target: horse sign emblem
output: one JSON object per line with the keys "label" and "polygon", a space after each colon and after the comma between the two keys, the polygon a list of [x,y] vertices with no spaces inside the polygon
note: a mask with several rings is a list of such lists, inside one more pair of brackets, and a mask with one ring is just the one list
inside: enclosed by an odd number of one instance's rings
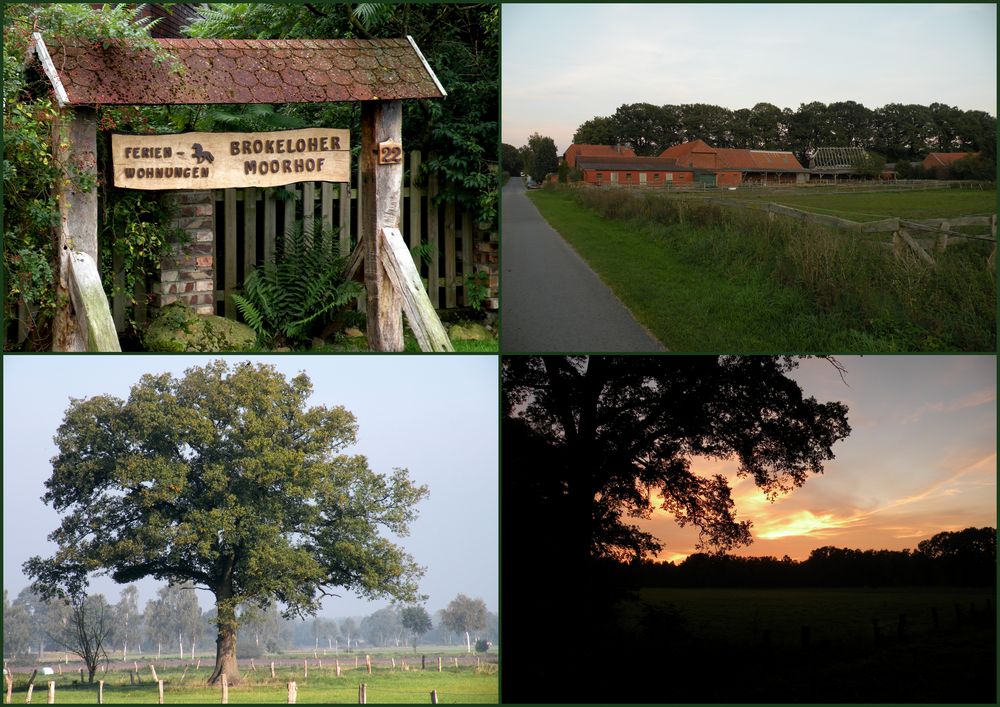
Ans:
{"label": "horse sign emblem", "polygon": [[314,128],[310,129],[254,133],[187,133],[160,135],[112,135],[112,152],[115,187],[154,190],[209,189],[239,187],[270,187],[306,181],[348,182],[350,178],[349,131],[341,129]]}

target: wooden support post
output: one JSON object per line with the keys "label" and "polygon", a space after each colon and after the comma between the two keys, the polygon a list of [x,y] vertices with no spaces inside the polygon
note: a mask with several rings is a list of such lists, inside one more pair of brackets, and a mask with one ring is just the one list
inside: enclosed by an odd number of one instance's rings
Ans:
{"label": "wooden support post", "polygon": [[422,240],[421,205],[422,191],[417,185],[421,162],[421,151],[411,151],[410,156],[409,172],[410,176],[409,185],[410,241],[409,246],[416,268],[420,271],[420,258],[416,251],[421,244]]}
{"label": "wooden support post", "polygon": [[332,232],[334,225],[332,209],[333,197],[333,183],[327,182],[321,182],[320,186],[321,220],[321,227],[324,232]]}
{"label": "wooden support post", "polygon": [[359,221],[361,238],[365,243],[364,273],[366,292],[367,335],[370,351],[402,351],[404,347],[402,321],[402,298],[392,285],[381,263],[380,252],[382,248],[380,234],[383,228],[399,228],[401,220],[402,182],[403,166],[401,162],[394,164],[378,164],[378,143],[389,140],[401,143],[402,107],[400,101],[364,101],[361,110],[361,151],[360,158],[362,202]]}
{"label": "wooden support post", "polygon": [[5,672],[6,692],[6,704],[11,704],[12,700],[12,696],[13,680],[11,675],[9,671]]}
{"label": "wooden support post", "polygon": [[159,680],[158,676],[156,672],[155,665],[151,664],[150,663],[150,667],[153,681],[156,682]]}
{"label": "wooden support post", "polygon": [[438,655],[437,662],[437,666],[438,672],[442,672],[442,657]]}
{"label": "wooden support post", "polygon": [[27,690],[25,703],[29,704],[31,703],[34,684],[29,683]]}
{"label": "wooden support post", "polygon": [[339,659],[337,659],[336,662],[336,674],[338,678],[341,677],[341,667],[339,663]]}
{"label": "wooden support post", "polygon": [[98,704],[103,704],[104,681],[99,679],[98,684]]}
{"label": "wooden support post", "polygon": [[221,704],[228,704],[229,699],[228,690],[228,681],[227,677],[225,673],[221,674]]}
{"label": "wooden support post", "polygon": [[270,675],[273,680],[276,676],[275,675],[275,670],[274,663],[275,662],[271,661],[270,666]]}
{"label": "wooden support post", "polygon": [[251,658],[251,670],[256,673],[256,669],[255,665],[254,660],[255,659]]}
{"label": "wooden support post", "polygon": [[422,655],[421,658],[421,670],[425,670],[426,668],[426,655]]}
{"label": "wooden support post", "polygon": [[81,331],[70,308],[68,261],[63,255],[75,251],[85,253],[98,263],[97,240],[97,172],[96,111],[89,107],[79,107],[74,109],[65,108],[53,123],[53,151],[55,159],[62,171],[62,177],[55,182],[54,189],[60,213],[57,266],[59,270],[57,282],[57,295],[64,304],[57,310],[52,326],[54,351],[86,351],[85,333]]}
{"label": "wooden support post", "polygon": [[80,685],[84,684],[84,669],[81,667],[79,670],[80,680]]}
{"label": "wooden support post", "polygon": [[431,704],[438,704],[438,697],[437,692],[436,690],[432,690],[430,694],[431,700]]}
{"label": "wooden support post", "polygon": [[401,299],[401,303],[414,334],[422,351],[427,352],[454,351],[453,346],[432,304],[423,288],[422,280],[407,250],[401,233],[395,228],[386,228],[381,231],[381,245],[380,262],[392,286]]}
{"label": "wooden support post", "polygon": [[55,704],[55,681],[48,681],[48,689],[47,704]]}
{"label": "wooden support post", "polygon": [[304,659],[303,664],[304,662],[304,674],[303,676],[305,680],[308,676],[308,664],[307,659]]}
{"label": "wooden support post", "polygon": [[368,675],[372,673],[372,665],[370,655],[366,655],[366,663]]}
{"label": "wooden support post", "polygon": [[287,704],[295,704],[297,699],[297,684],[293,681],[287,682]]}
{"label": "wooden support post", "polygon": [[134,685],[136,677],[135,676],[135,671],[131,669],[129,669],[130,683],[130,685]]}
{"label": "wooden support post", "polygon": [[360,686],[360,704],[367,704],[367,684],[363,683]]}
{"label": "wooden support post", "polygon": [[164,704],[164,697],[163,680],[157,680],[158,692],[158,704]]}
{"label": "wooden support post", "polygon": [[305,182],[302,184],[303,202],[303,227],[305,232],[310,232],[314,225],[315,219],[314,215],[315,203],[315,183],[311,182]]}

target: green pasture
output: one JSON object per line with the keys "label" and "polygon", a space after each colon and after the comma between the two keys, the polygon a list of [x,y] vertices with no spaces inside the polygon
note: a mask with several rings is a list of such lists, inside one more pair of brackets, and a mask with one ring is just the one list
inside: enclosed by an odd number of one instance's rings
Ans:
{"label": "green pasture", "polygon": [[895,217],[906,218],[915,220],[991,214],[996,212],[996,189],[948,189],[862,192],[838,191],[834,188],[810,187],[798,189],[790,188],[772,191],[757,191],[745,190],[712,192],[710,196],[725,196],[748,201],[772,202],[798,209],[860,222],[866,222]]}
{"label": "green pasture", "polygon": [[[995,275],[985,266],[992,244],[982,242],[962,244],[939,254],[937,270],[911,258],[897,260],[883,247],[851,233],[820,228],[784,219],[768,222],[765,214],[686,202],[679,222],[678,203],[672,195],[591,189],[532,191],[529,196],[547,221],[563,236],[635,315],[670,351],[821,352],[850,353],[946,351],[991,351],[995,349]],[[963,201],[960,211],[981,210],[982,201],[966,202],[969,193],[981,200],[981,194],[954,190],[946,195]],[[877,194],[882,198],[926,199],[926,194]]]}
{"label": "green pasture", "polygon": [[[932,609],[937,609],[939,629],[950,630],[957,626],[955,603],[959,606],[964,622],[968,623],[972,604],[980,615],[995,609],[995,592],[988,588],[940,587],[907,587],[903,588],[815,588],[793,589],[673,588],[648,588],[641,591],[640,602],[654,606],[673,606],[679,611],[686,631],[703,639],[714,639],[737,644],[760,643],[767,630],[774,645],[799,645],[802,627],[808,627],[813,643],[872,643],[874,639],[873,619],[878,622],[880,634],[887,637],[896,636],[900,614],[906,616],[904,632],[908,635],[924,634],[934,630]],[[632,622],[638,619],[640,603],[629,607]]]}
{"label": "green pasture", "polygon": [[[357,703],[359,684],[365,683],[368,703],[431,703],[430,692],[436,690],[439,704],[474,704],[498,702],[498,678],[496,665],[483,663],[480,669],[466,663],[457,668],[446,662],[439,673],[428,655],[427,671],[394,669],[378,666],[368,675],[362,658],[360,669],[354,669],[352,661],[341,660],[342,676],[336,677],[333,659],[324,660],[322,670],[311,659],[308,678],[303,678],[303,665],[275,667],[276,677],[271,680],[269,670],[258,664],[256,672],[241,664],[243,682],[228,689],[229,703],[287,703],[287,682],[296,681],[297,703]],[[94,684],[79,684],[79,674],[67,672],[62,675],[46,676],[39,674],[34,687],[33,702],[45,702],[48,680],[56,681],[56,703],[97,703],[97,680],[104,679],[104,702],[109,704],[156,703],[158,698],[157,684],[153,682],[147,665],[140,663],[142,684],[130,685],[129,671],[120,670],[98,671]],[[203,661],[201,670],[184,672],[183,668],[157,668],[157,675],[164,683],[164,703],[212,704],[221,702],[221,687],[205,685],[211,668]],[[24,702],[28,675],[17,672],[12,702]],[[408,665],[419,667],[419,657],[408,659]]]}

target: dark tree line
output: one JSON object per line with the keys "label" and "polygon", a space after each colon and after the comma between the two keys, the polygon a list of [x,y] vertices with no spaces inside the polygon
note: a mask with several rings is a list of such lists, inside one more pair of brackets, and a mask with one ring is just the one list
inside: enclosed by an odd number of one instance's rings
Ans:
{"label": "dark tree line", "polygon": [[890,161],[922,160],[929,152],[982,152],[985,160],[995,166],[997,118],[982,111],[965,110],[935,102],[928,106],[892,103],[873,110],[851,100],[827,104],[819,102],[803,103],[795,110],[761,102],[752,107],[735,110],[707,104],[657,105],[646,103],[623,104],[610,116],[593,118],[580,125],[573,138],[574,143],[607,144],[628,144],[641,156],[657,155],[671,145],[700,138],[714,147],[726,147],[793,151],[804,163],[817,147],[862,147],[882,155]]}
{"label": "dark tree line", "polygon": [[996,581],[996,529],[991,527],[979,528],[970,527],[958,532],[943,532],[921,542],[915,550],[863,550],[826,546],[815,549],[805,561],[794,561],[787,557],[741,557],[700,553],[693,554],[680,563],[645,561],[619,566],[619,571],[636,586],[723,587],[779,587],[824,586],[829,587],[949,585],[972,586],[994,586]]}

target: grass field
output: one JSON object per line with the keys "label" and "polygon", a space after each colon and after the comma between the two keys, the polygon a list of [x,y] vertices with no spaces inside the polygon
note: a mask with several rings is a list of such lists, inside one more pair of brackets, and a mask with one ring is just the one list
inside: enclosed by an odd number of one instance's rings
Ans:
{"label": "grass field", "polygon": [[798,190],[787,189],[771,191],[730,191],[710,192],[710,196],[728,196],[742,200],[772,202],[807,211],[838,216],[850,220],[865,222],[894,217],[916,219],[942,218],[969,215],[988,215],[996,212],[996,190],[978,190],[940,189],[921,191],[840,192],[823,188]]}
{"label": "grass field", "polygon": [[[430,692],[436,690],[439,703],[481,704],[498,702],[498,678],[496,664],[484,664],[481,670],[467,664],[459,668],[445,666],[440,673],[428,663],[428,671],[377,668],[369,675],[363,666],[357,671],[342,660],[342,676],[337,679],[332,659],[324,661],[324,669],[318,669],[310,660],[309,677],[304,679],[301,665],[276,667],[276,679],[269,678],[269,671],[261,668],[253,672],[241,665],[244,683],[229,688],[229,703],[286,703],[288,681],[296,681],[298,703],[357,703],[359,683],[366,684],[367,701],[373,703],[430,703]],[[210,671],[203,662],[201,670],[184,672],[182,668],[157,668],[157,675],[164,683],[164,703],[208,704],[221,702],[221,687],[208,687],[205,683]],[[104,679],[104,702],[109,704],[156,703],[159,696],[147,664],[142,672],[142,685],[130,685],[129,672],[118,670],[97,673],[95,680]],[[97,684],[79,684],[78,672],[37,677],[32,702],[45,702],[48,680],[56,680],[56,703],[94,703],[97,699]],[[17,673],[12,701],[24,703],[27,675]],[[419,667],[419,657],[413,662]]]}
{"label": "grass field", "polygon": [[[850,353],[995,350],[995,276],[985,267],[991,244],[978,242],[949,249],[940,256],[936,271],[912,259],[898,261],[867,241],[842,232],[822,230],[787,221],[769,227],[759,215],[706,206],[688,210],[684,223],[673,222],[671,198],[650,193],[633,195],[596,190],[549,190],[528,194],[545,218],[580,254],[633,313],[669,350],[711,352],[721,351],[764,352],[785,351]],[[876,195],[887,199],[881,211],[909,211],[924,192]],[[958,210],[982,210],[982,193],[955,191],[947,194],[963,201]],[[842,195],[827,194],[816,198],[834,200]],[[972,193],[974,205],[965,200]]]}
{"label": "grass field", "polygon": [[900,614],[906,614],[905,631],[913,636],[934,630],[931,608],[937,608],[940,628],[952,627],[956,624],[955,603],[959,604],[963,616],[967,617],[973,602],[980,612],[987,612],[987,601],[993,602],[993,590],[985,588],[915,587],[906,589],[891,588],[726,589],[720,588],[666,588],[646,589],[641,592],[642,601],[652,604],[674,605],[685,619],[687,630],[699,636],[742,643],[759,642],[767,630],[774,645],[798,645],[801,640],[801,627],[809,627],[813,642],[854,643],[872,643],[874,639],[872,619],[879,621],[880,632],[888,636],[896,633]]}

